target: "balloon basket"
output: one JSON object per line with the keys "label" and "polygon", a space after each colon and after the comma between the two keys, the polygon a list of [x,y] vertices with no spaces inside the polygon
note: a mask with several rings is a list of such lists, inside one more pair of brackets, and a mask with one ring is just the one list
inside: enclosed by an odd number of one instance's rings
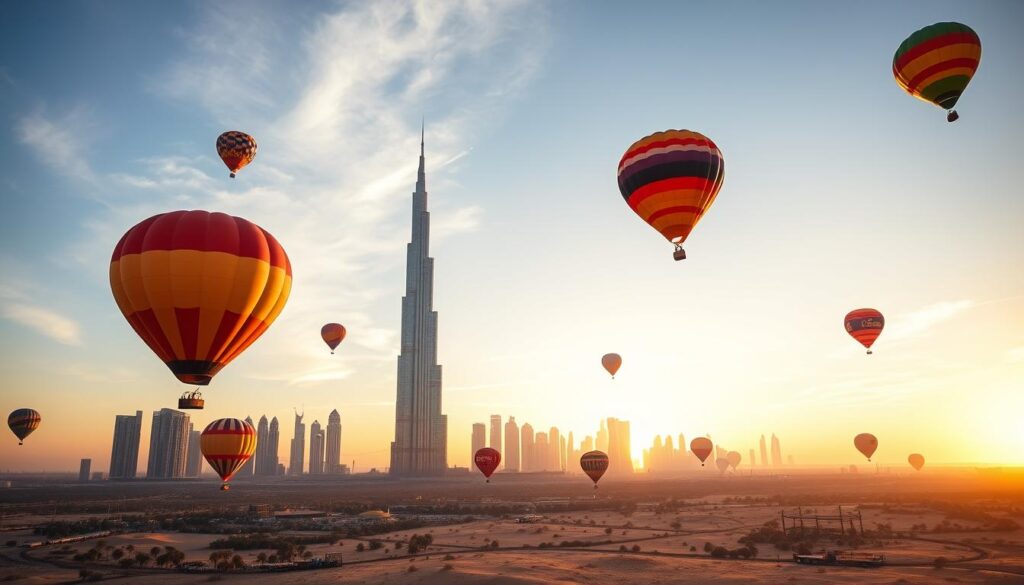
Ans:
{"label": "balloon basket", "polygon": [[178,401],[178,408],[184,410],[200,410],[204,408],[205,402],[201,394],[198,390],[187,392],[180,397]]}
{"label": "balloon basket", "polygon": [[686,259],[686,255],[685,250],[681,247],[677,246],[673,254],[674,261],[680,261]]}
{"label": "balloon basket", "polygon": [[233,172],[229,174],[230,179],[231,178],[235,178],[236,177],[235,172],[234,174]]}
{"label": "balloon basket", "polygon": [[230,490],[230,486],[227,484],[223,484],[220,488],[221,491],[228,491]]}
{"label": "balloon basket", "polygon": [[873,354],[872,350],[868,349],[870,350],[867,350],[866,355],[873,355]]}
{"label": "balloon basket", "polygon": [[951,123],[956,121],[959,119],[959,115],[955,110],[951,110],[947,115],[947,122]]}

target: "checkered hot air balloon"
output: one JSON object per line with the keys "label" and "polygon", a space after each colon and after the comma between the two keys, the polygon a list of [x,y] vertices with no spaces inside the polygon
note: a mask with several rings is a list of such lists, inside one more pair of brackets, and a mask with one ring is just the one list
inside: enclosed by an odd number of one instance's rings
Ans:
{"label": "checkered hot air balloon", "polygon": [[234,178],[239,170],[251,163],[255,156],[258,147],[256,141],[251,135],[238,131],[228,131],[221,134],[216,141],[216,147],[218,154],[230,172],[230,177]]}
{"label": "checkered hot air balloon", "polygon": [[223,482],[221,490],[229,490],[228,481],[250,458],[255,451],[257,442],[256,432],[252,425],[245,421],[231,418],[223,418],[212,422],[202,431],[200,443],[201,452],[209,464],[221,478]]}
{"label": "checkered hot air balloon", "polygon": [[674,258],[678,261],[686,258],[682,245],[713,202],[724,182],[724,160],[721,152],[714,142],[700,133],[687,130],[668,130],[650,135],[632,144],[625,152],[618,166],[618,184],[623,197],[632,210],[676,247]]}
{"label": "checkered hot air balloon", "polygon": [[171,212],[154,216],[129,229],[115,247],[109,269],[111,287],[116,303],[134,330],[182,383],[206,386],[218,372],[259,338],[283,310],[291,289],[292,279],[291,265],[284,249],[271,234],[247,220],[225,214],[195,210]]}
{"label": "checkered hot air balloon", "polygon": [[23,444],[24,439],[40,426],[41,422],[41,417],[38,411],[28,408],[21,408],[11,412],[8,418],[8,426],[13,433],[19,440],[19,445]]}
{"label": "checkered hot air balloon", "polygon": [[976,32],[964,24],[953,22],[941,22],[922,28],[903,41],[894,55],[892,69],[895,78],[900,87],[913,96],[948,110],[947,120],[954,123],[959,117],[954,107],[976,72],[981,60],[981,42]]}
{"label": "checkered hot air balloon", "polygon": [[872,354],[871,347],[884,328],[884,316],[879,311],[869,308],[861,308],[849,312],[844,319],[844,326],[849,335],[865,347],[868,355]]}

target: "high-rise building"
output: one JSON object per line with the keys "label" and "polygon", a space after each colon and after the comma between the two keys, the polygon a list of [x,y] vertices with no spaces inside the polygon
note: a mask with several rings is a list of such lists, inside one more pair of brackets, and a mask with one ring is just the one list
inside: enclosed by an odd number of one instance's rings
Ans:
{"label": "high-rise building", "polygon": [[760,448],[761,466],[768,466],[769,464],[768,454],[766,444],[765,436],[762,434],[760,438],[759,446]]}
{"label": "high-rise building", "polygon": [[279,461],[280,432],[279,421],[275,415],[270,422],[268,432],[268,449],[266,453],[267,461],[267,469],[270,470],[270,475],[283,475],[282,469],[283,465]]}
{"label": "high-rise building", "polygon": [[182,412],[166,408],[153,413],[147,471],[147,479],[160,479],[181,478],[185,475],[188,442],[189,416]]}
{"label": "high-rise building", "polygon": [[324,473],[325,449],[325,434],[317,419],[311,424],[310,439],[310,449],[309,472],[311,475]]}
{"label": "high-rise building", "polygon": [[84,458],[80,460],[79,482],[85,482],[89,481],[90,477],[91,467],[91,459]]}
{"label": "high-rise building", "polygon": [[780,467],[783,465],[783,461],[780,442],[773,432],[771,439],[771,455],[772,465],[776,467]]}
{"label": "high-rise building", "polygon": [[305,454],[305,425],[303,421],[304,414],[300,414],[296,411],[295,416],[293,436],[290,446],[290,455],[288,473],[290,475],[300,475],[303,473]]}
{"label": "high-rise building", "polygon": [[201,472],[203,458],[201,451],[201,431],[195,430],[193,423],[189,423],[189,428],[186,464],[185,477],[199,477]]}
{"label": "high-rise building", "polygon": [[594,438],[588,435],[584,439],[581,443],[580,451],[580,455],[587,452],[594,450]]}
{"label": "high-rise building", "polygon": [[558,470],[563,472],[566,470],[567,454],[566,456],[567,444],[566,437],[561,435],[559,442],[558,448],[559,464]]}
{"label": "high-rise building", "polygon": [[752,447],[749,450],[749,456],[750,460],[749,465],[750,467],[754,467],[756,464],[756,460],[755,451]]}
{"label": "high-rise building", "polygon": [[574,442],[573,431],[568,432],[567,445],[565,452],[566,461],[563,467],[566,471],[570,471],[575,461],[578,460],[577,454],[574,449]]}
{"label": "high-rise building", "polygon": [[329,415],[326,433],[324,471],[328,474],[342,474],[341,456],[342,428],[340,414],[335,408]]}
{"label": "high-rise building", "polygon": [[534,462],[534,466],[533,471],[548,471],[550,464],[550,448],[547,433],[541,432],[537,432],[534,436],[535,443],[533,456]]}
{"label": "high-rise building", "polygon": [[504,427],[504,436],[505,452],[503,453],[504,471],[517,472],[520,470],[520,436],[519,429],[514,416],[510,416]]}
{"label": "high-rise building", "polygon": [[559,452],[561,444],[559,430],[555,427],[551,427],[547,437],[548,441],[547,464],[546,469],[550,471],[561,471],[561,465]]}
{"label": "high-rise building", "polygon": [[489,447],[503,453],[502,444],[502,424],[501,415],[491,415],[490,420],[490,424]]}
{"label": "high-rise building", "polygon": [[471,470],[474,464],[476,451],[486,447],[486,425],[482,423],[474,423],[472,427],[470,465]]}
{"label": "high-rise building", "polygon": [[[257,445],[257,452],[245,462],[235,477],[237,478],[244,477],[249,478],[253,476],[255,471],[255,462],[258,456],[259,450],[259,445]],[[255,429],[255,426],[250,416],[248,416],[243,420]]]}
{"label": "high-rise building", "polygon": [[395,439],[391,447],[390,473],[397,476],[443,475],[447,468],[447,417],[442,412],[442,368],[437,362],[437,314],[432,308],[434,260],[429,255],[429,235],[430,217],[427,208],[427,193],[425,183],[425,158],[423,137],[421,133],[421,149],[416,187],[413,196],[413,208],[411,241],[407,248],[406,292],[402,302],[401,351],[398,362]]}
{"label": "high-rise building", "polygon": [[536,471],[535,454],[536,448],[533,427],[528,423],[524,423],[521,428],[520,433],[521,440],[520,443],[521,471],[528,472]]}
{"label": "high-rise building", "polygon": [[254,469],[255,475],[260,476],[274,475],[274,472],[268,468],[268,461],[267,454],[269,450],[269,425],[267,417],[264,414],[260,419],[257,426],[257,441],[256,450],[254,456],[255,460]]}
{"label": "high-rise building", "polygon": [[614,475],[627,475],[633,473],[630,442],[630,422],[608,417],[607,423],[609,467],[607,473]]}
{"label": "high-rise building", "polygon": [[135,415],[116,415],[109,474],[109,479],[131,479],[136,477],[143,412],[138,410]]}
{"label": "high-rise building", "polygon": [[606,422],[602,419],[600,422],[600,427],[597,433],[596,440],[596,450],[608,453],[609,447],[608,431],[606,426]]}

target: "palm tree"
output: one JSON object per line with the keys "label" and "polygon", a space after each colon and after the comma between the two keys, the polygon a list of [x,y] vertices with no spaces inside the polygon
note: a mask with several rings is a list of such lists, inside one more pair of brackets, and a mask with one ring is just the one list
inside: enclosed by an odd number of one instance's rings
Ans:
{"label": "palm tree", "polygon": [[231,559],[231,564],[232,568],[237,569],[241,569],[245,567],[245,563],[242,557],[236,554]]}
{"label": "palm tree", "polygon": [[151,556],[149,554],[142,552],[138,552],[135,556],[136,563],[141,566],[145,566],[151,560]]}

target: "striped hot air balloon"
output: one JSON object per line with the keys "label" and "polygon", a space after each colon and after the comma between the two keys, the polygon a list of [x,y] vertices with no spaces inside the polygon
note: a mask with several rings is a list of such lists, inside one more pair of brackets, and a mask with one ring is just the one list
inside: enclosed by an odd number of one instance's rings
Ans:
{"label": "striped hot air balloon", "polygon": [[594,450],[585,453],[581,456],[580,463],[581,469],[591,478],[594,483],[594,488],[597,489],[597,483],[605,473],[609,466],[609,460],[608,455],[601,451]]}
{"label": "striped hot air balloon", "polygon": [[288,299],[292,282],[291,265],[283,248],[271,234],[247,220],[229,215],[196,210],[165,213],[150,218],[129,229],[115,247],[109,270],[112,292],[118,306],[134,330],[182,383],[206,386],[218,372],[260,337],[279,315]]}
{"label": "striped hot air balloon", "polygon": [[202,453],[209,464],[221,478],[224,483],[220,489],[225,490],[229,489],[228,481],[245,463],[255,452],[257,441],[256,432],[252,425],[245,421],[231,418],[226,418],[213,421],[202,431],[200,444]]}
{"label": "striped hot air balloon", "polygon": [[234,178],[239,170],[251,163],[255,156],[258,147],[256,141],[251,135],[238,131],[228,131],[221,134],[216,141],[216,147],[218,154],[230,172],[230,177]]}
{"label": "striped hot air balloon", "polygon": [[964,24],[953,22],[941,22],[920,29],[901,43],[893,58],[893,74],[900,87],[913,96],[948,110],[947,121],[952,122],[960,117],[953,108],[973,77],[980,63],[981,55],[981,42],[976,32]]}
{"label": "striped hot air balloon", "polygon": [[24,439],[40,426],[41,422],[41,416],[38,411],[28,408],[20,408],[10,413],[8,419],[8,426],[14,434],[19,440],[19,445],[23,444]]}
{"label": "striped hot air balloon", "polygon": [[854,310],[848,313],[844,320],[844,326],[846,330],[851,336],[865,347],[868,355],[872,354],[871,347],[882,331],[884,327],[884,317],[878,310],[867,308],[863,308]]}
{"label": "striped hot air balloon", "polygon": [[342,325],[338,323],[328,323],[323,326],[321,330],[321,335],[323,340],[331,350],[332,355],[336,349],[344,339],[346,335],[346,328]]}
{"label": "striped hot air balloon", "polygon": [[636,142],[627,149],[618,166],[618,183],[621,194],[634,212],[676,246],[675,260],[686,259],[682,245],[713,202],[724,182],[724,160],[721,152],[714,142],[700,133],[687,130],[669,130],[650,135]]}

